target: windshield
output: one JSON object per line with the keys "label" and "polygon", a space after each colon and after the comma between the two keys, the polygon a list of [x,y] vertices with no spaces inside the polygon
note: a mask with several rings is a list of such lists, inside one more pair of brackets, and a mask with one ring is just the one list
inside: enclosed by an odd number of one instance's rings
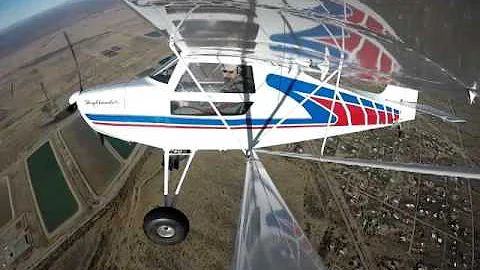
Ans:
{"label": "windshield", "polygon": [[155,71],[149,76],[152,78],[160,82],[164,83],[168,83],[169,80],[175,68],[177,61],[176,56],[173,54],[161,59],[159,62],[159,67],[155,69]]}
{"label": "windshield", "polygon": [[175,54],[170,54],[172,55],[169,55],[161,59],[158,63],[159,69],[161,69],[166,64],[172,60],[176,59],[176,58]]}

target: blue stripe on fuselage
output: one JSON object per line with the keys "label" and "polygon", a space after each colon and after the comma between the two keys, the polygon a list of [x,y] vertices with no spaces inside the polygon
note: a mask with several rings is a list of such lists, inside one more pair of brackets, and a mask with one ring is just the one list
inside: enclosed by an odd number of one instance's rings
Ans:
{"label": "blue stripe on fuselage", "polygon": [[[90,114],[86,114],[87,118],[92,121],[113,122],[143,123],[148,124],[168,124],[177,125],[222,126],[224,125],[220,119],[210,118],[192,118],[176,117],[156,116],[138,115],[134,116],[130,115],[110,115]],[[281,120],[277,118],[269,119],[250,119],[245,117],[238,119],[226,119],[227,124],[231,126],[243,126],[248,124],[253,126],[272,125],[277,124]],[[306,119],[286,119],[282,124],[288,125],[305,124],[322,124],[313,122],[312,119],[304,118]]]}
{"label": "blue stripe on fuselage", "polygon": [[375,103],[375,107],[378,109],[376,110],[383,111],[385,110],[383,105],[378,103]]}
{"label": "blue stripe on fuselage", "polygon": [[370,102],[372,101],[366,99],[360,98],[361,100],[362,105],[366,107],[373,108],[374,108],[373,102]]}
{"label": "blue stripe on fuselage", "polygon": [[[139,123],[150,124],[164,124],[179,125],[202,126],[223,126],[222,121],[215,116],[210,117],[200,116],[185,117],[171,116],[128,115],[114,115],[86,114],[87,118],[92,121],[107,122]],[[323,87],[317,89],[318,85],[274,74],[269,74],[266,78],[267,85],[283,93],[300,104],[305,98],[303,94],[309,94],[313,92],[314,96],[330,100],[332,101],[335,91],[331,89]],[[303,105],[306,111],[310,114],[311,118],[289,118],[282,122],[282,125],[310,125],[327,124],[330,113],[329,110],[307,98]],[[227,124],[233,127],[238,126],[265,126],[278,124],[282,119],[276,118],[260,118],[254,119],[248,118],[244,115],[240,115],[233,119],[229,116],[226,120]],[[360,105],[357,97],[353,95],[342,92],[339,93],[344,101]],[[361,98],[361,102],[363,106],[374,107],[371,101]],[[378,110],[384,110],[385,108],[382,104],[374,103]],[[337,122],[337,116],[332,115],[331,122],[333,124]]]}
{"label": "blue stripe on fuselage", "polygon": [[341,98],[342,96],[343,101],[355,104],[360,105],[359,101],[358,100],[355,96],[342,92],[340,92]]}
{"label": "blue stripe on fuselage", "polygon": [[[318,86],[317,85],[294,79],[283,76],[272,74],[266,76],[266,81],[269,86],[278,90],[295,100],[296,102],[301,103],[305,98],[300,94],[298,92],[309,94],[313,92]],[[311,116],[310,120],[314,123],[328,123],[330,112],[326,109],[321,106],[308,99],[304,102],[303,106]],[[322,87],[312,94],[313,95],[331,99],[333,98],[334,92],[333,90],[326,88]],[[336,116],[332,115],[331,123],[336,123],[337,121]]]}

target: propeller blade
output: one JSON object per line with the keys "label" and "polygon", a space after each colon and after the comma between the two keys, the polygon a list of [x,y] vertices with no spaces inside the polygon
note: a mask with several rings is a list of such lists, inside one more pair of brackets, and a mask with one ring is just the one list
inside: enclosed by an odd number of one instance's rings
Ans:
{"label": "propeller blade", "polygon": [[409,163],[386,162],[362,159],[319,156],[308,154],[301,154],[289,152],[275,151],[256,149],[256,153],[262,153],[279,156],[297,158],[305,160],[341,164],[343,165],[358,166],[390,170],[434,175],[475,179],[480,179],[480,171],[467,167],[459,167],[439,166],[431,164]]}
{"label": "propeller blade", "polygon": [[63,33],[68,45],[73,57],[77,73],[78,77],[78,80],[80,88],[80,92],[82,92],[84,88],[83,87],[81,75],[79,65],[78,59],[74,50],[70,39],[67,33],[67,32],[64,31]]}

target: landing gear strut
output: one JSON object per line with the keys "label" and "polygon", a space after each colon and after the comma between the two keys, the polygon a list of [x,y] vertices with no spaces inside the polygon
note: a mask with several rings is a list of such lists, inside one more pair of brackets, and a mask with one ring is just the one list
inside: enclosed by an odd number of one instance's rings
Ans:
{"label": "landing gear strut", "polygon": [[[184,213],[174,207],[176,196],[179,194],[187,172],[194,157],[195,151],[181,150],[164,150],[164,206],[155,208],[147,213],[144,218],[143,229],[146,236],[153,242],[157,244],[168,245],[172,245],[180,243],[187,237],[189,229],[189,222]],[[174,160],[178,163],[182,155],[187,155],[188,159],[174,194],[169,194],[169,171],[172,169],[170,159]],[[176,168],[178,168],[178,164],[172,168]]]}

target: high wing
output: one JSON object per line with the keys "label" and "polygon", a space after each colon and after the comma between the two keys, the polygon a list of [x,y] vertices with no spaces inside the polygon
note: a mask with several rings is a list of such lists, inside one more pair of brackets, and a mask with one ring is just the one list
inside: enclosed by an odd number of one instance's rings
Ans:
{"label": "high wing", "polygon": [[254,153],[247,161],[239,225],[236,238],[236,245],[232,269],[237,270],[270,269],[326,269],[325,265],[313,248],[293,215],[290,211],[258,157]]}
{"label": "high wing", "polygon": [[[252,4],[246,1],[205,2],[165,1],[138,1],[124,0],[124,2],[159,30],[164,30],[169,34],[170,40],[184,55],[240,56],[281,65],[297,65],[304,70],[325,74],[325,67],[321,64],[328,59],[330,71],[342,65],[342,77],[352,79],[355,85],[360,85],[360,80],[372,83],[408,85],[417,79],[425,83],[424,79],[409,74],[410,68],[400,65],[400,58],[413,59],[413,55],[405,55],[408,49],[396,50],[405,45],[394,43],[400,41],[393,28],[378,14],[366,6],[355,0],[347,0],[345,8],[342,1],[323,0],[318,3],[311,1],[259,1]],[[457,123],[465,121],[461,118],[425,104],[413,104],[404,102],[399,105],[415,108],[420,112],[440,118],[444,121]],[[435,81],[441,77],[444,82],[449,80],[434,72],[437,68],[423,68],[432,72],[432,76],[426,80],[433,83],[433,89],[415,84],[424,91],[434,91],[449,87],[443,82]],[[379,28],[373,28],[354,19],[361,14],[368,17],[368,21],[374,22]],[[431,60],[426,61],[420,57],[417,64],[426,65],[432,64]],[[391,42],[385,43],[385,38]],[[391,46],[392,41],[396,46]]]}
{"label": "high wing", "polygon": [[[400,63],[372,36],[368,36],[361,29],[377,32],[382,35],[386,35],[394,39],[398,39],[392,28],[375,12],[356,0],[348,1],[345,11],[343,2],[327,0],[318,2],[312,1],[257,1],[253,4],[247,1],[188,2],[184,1],[139,1],[123,0],[126,4],[159,30],[164,30],[170,35],[170,42],[174,43],[183,54],[190,55],[242,56],[274,63],[294,63],[306,69],[317,70],[322,68],[317,65],[324,60],[327,51],[332,68],[338,66],[341,61],[345,61],[343,73],[346,76],[359,76],[376,81],[389,81],[390,73],[400,70]],[[368,21],[381,25],[381,30],[375,28],[369,29],[365,22],[357,22],[354,17],[361,14],[368,17]],[[363,44],[373,47],[377,54],[366,53],[367,48]],[[382,62],[378,66],[367,64],[373,62]],[[344,35],[348,35],[350,40],[342,41]],[[348,23],[343,23],[345,15],[346,10]]]}
{"label": "high wing", "polygon": [[343,165],[358,166],[382,169],[398,171],[416,173],[435,175],[453,177],[476,179],[480,180],[480,171],[478,168],[462,167],[454,166],[456,167],[441,166],[430,164],[411,163],[385,162],[371,160],[325,156],[321,156],[278,151],[273,151],[262,149],[257,149],[256,152],[279,156],[296,158],[313,161],[339,164]]}

